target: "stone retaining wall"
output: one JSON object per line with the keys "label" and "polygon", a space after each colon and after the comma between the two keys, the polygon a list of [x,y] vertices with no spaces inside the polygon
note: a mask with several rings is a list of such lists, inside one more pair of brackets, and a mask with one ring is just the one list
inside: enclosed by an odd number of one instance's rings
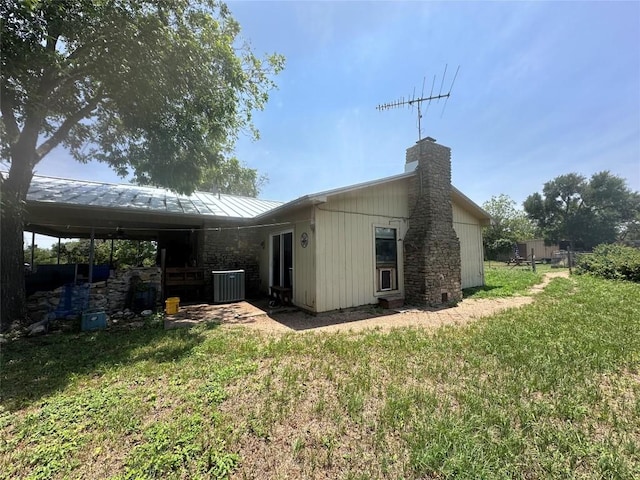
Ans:
{"label": "stone retaining wall", "polygon": [[[156,288],[156,304],[161,298],[161,271],[159,267],[134,267],[125,269],[111,271],[108,281],[96,282],[91,285],[89,303],[89,308],[104,311],[110,314],[132,307],[132,303],[136,286],[142,284],[149,284]],[[64,295],[65,287],[63,286],[51,291],[37,292],[27,298],[27,307],[29,316],[34,323],[43,319],[47,314],[56,312]]]}

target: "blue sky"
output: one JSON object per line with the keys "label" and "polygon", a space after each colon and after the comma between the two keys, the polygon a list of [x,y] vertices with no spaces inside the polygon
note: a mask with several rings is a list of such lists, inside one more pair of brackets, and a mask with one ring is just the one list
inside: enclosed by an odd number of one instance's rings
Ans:
{"label": "blue sky", "polygon": [[[418,140],[417,111],[409,109],[376,110],[376,105],[420,93],[425,76],[428,95],[434,74],[438,86],[447,63],[446,91],[458,64],[461,68],[443,115],[443,103],[433,103],[422,118],[423,136],[430,136],[452,149],[452,183],[479,204],[500,193],[507,194],[520,204],[530,193],[540,191],[544,183],[560,174],[575,172],[588,176],[605,169],[626,179],[631,189],[640,191],[640,2],[622,2],[229,2],[230,8],[257,54],[279,52],[286,57],[286,68],[276,79],[280,89],[273,92],[265,110],[254,115],[261,137],[258,142],[242,136],[236,150],[237,157],[270,178],[260,197],[284,202],[306,194],[402,173],[406,149]],[[59,148],[37,166],[38,174],[120,183],[124,183],[103,164],[78,164]]]}

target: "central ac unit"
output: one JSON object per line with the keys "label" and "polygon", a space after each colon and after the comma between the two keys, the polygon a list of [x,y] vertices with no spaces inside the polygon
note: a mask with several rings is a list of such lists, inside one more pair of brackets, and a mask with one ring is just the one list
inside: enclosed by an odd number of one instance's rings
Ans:
{"label": "central ac unit", "polygon": [[245,274],[244,270],[235,270],[231,271],[212,271],[213,285],[213,299],[214,303],[224,303],[244,300],[245,296]]}

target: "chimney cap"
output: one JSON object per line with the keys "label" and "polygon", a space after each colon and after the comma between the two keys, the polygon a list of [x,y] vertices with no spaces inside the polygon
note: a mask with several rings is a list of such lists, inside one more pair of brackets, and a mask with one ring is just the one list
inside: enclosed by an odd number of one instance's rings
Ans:
{"label": "chimney cap", "polygon": [[436,139],[432,137],[429,136],[424,139],[431,142],[436,142]]}

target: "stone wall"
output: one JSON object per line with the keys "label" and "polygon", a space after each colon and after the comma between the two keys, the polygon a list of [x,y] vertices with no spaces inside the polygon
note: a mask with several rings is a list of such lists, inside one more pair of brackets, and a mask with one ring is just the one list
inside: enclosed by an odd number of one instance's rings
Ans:
{"label": "stone wall", "polygon": [[[96,282],[91,285],[89,297],[89,308],[104,311],[110,314],[132,307],[135,285],[140,284],[150,284],[156,288],[156,304],[161,298],[161,270],[157,267],[137,267],[118,270],[112,270],[108,281]],[[41,321],[47,314],[63,310],[59,307],[65,292],[64,286],[51,291],[37,292],[27,298],[27,305],[29,316],[33,322]],[[81,296],[83,286],[76,286],[76,297]],[[74,309],[79,310],[81,305],[75,301]]]}
{"label": "stone wall", "polygon": [[238,270],[245,270],[245,295],[249,298],[258,296],[260,288],[259,253],[261,249],[259,236],[255,228],[230,228],[232,229],[208,230],[204,232],[202,263],[206,269],[206,290],[208,299],[212,301],[212,280],[211,271]]}
{"label": "stone wall", "polygon": [[[116,270],[111,272],[108,282],[100,282],[106,285],[95,284],[95,291],[101,293],[107,297],[107,308],[109,312],[113,312],[134,307],[133,302],[137,285],[152,285],[155,289],[156,303],[162,298],[161,285],[161,269],[158,267],[135,267],[131,268]],[[139,292],[143,288],[137,288]]]}
{"label": "stone wall", "polygon": [[409,185],[409,228],[404,239],[404,269],[406,302],[418,306],[438,305],[456,302],[462,299],[461,282],[460,244],[453,227],[453,215],[451,199],[451,150],[447,147],[437,144],[431,139],[424,139],[407,150],[407,163],[418,162],[415,176],[411,178]]}

